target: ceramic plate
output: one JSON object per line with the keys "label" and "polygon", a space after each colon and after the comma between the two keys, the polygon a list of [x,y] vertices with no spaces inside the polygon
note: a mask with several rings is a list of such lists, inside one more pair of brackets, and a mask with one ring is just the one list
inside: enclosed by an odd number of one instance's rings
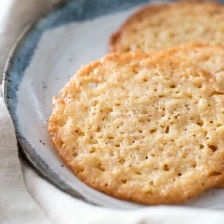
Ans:
{"label": "ceramic plate", "polygon": [[[99,192],[87,186],[83,183],[74,175],[70,171],[59,158],[56,153],[50,142],[47,129],[48,125],[48,119],[52,111],[51,101],[53,95],[57,95],[61,89],[69,80],[80,66],[100,58],[108,52],[108,41],[110,36],[126,19],[131,14],[144,4],[150,2],[146,0],[70,0],[56,7],[56,9],[40,19],[36,23],[25,30],[13,51],[6,67],[4,79],[4,97],[11,115],[14,123],[19,144],[22,150],[35,169],[43,176],[52,183],[64,191],[74,196],[95,204],[109,207],[127,209],[141,208],[143,205],[128,202],[116,199]],[[186,203],[185,206],[190,206],[208,208],[224,208],[224,189],[213,189]]]}

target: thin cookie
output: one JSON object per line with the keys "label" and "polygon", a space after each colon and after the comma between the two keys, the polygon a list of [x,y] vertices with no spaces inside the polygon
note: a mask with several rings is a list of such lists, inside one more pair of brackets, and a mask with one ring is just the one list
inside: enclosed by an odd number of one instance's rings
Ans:
{"label": "thin cookie", "polygon": [[49,123],[49,131],[51,140],[60,156],[74,173],[84,182],[95,189],[118,198],[148,204],[175,204],[183,202],[222,182],[224,178],[224,96],[223,89],[210,74],[193,65],[186,60],[166,55],[151,56],[135,53],[109,55],[98,61],[82,67],[61,92],[62,98],[55,97],[53,104],[54,108]]}
{"label": "thin cookie", "polygon": [[115,34],[112,35],[110,41],[110,52],[118,52],[139,51],[148,53],[170,47],[182,44],[188,44],[194,42],[200,42],[213,45],[220,45],[224,46],[224,6],[220,3],[208,1],[183,1],[185,2],[156,4],[147,6],[137,12],[128,19]]}

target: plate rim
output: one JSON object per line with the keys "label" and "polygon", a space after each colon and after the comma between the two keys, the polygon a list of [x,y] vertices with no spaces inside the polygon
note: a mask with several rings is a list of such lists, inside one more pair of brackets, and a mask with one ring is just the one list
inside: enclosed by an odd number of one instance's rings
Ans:
{"label": "plate rim", "polygon": [[[52,184],[57,188],[70,195],[76,198],[76,199],[80,199],[84,201],[93,205],[98,206],[98,205],[84,197],[84,196],[73,188],[68,185],[65,181],[50,168],[48,166],[42,158],[41,159],[34,149],[33,151],[31,146],[24,142],[24,138],[21,134],[16,131],[16,125],[13,118],[13,113],[12,113],[7,92],[9,84],[8,79],[11,67],[12,62],[20,47],[25,38],[31,33],[33,28],[37,26],[41,21],[43,19],[47,18],[49,15],[67,4],[72,1],[72,0],[65,0],[57,3],[52,6],[52,7],[41,14],[37,18],[32,20],[30,23],[25,26],[16,39],[7,57],[3,71],[2,86],[2,95],[7,108],[11,118],[15,132],[18,146],[18,150],[21,156],[25,157],[29,163],[39,175]],[[73,0],[77,2],[81,0]]]}

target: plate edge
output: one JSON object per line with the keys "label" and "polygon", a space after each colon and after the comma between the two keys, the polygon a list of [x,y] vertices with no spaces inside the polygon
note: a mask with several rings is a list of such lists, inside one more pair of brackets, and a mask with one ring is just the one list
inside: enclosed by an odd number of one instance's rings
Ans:
{"label": "plate edge", "polygon": [[[19,153],[28,160],[28,161],[32,166],[37,173],[46,180],[64,192],[69,194],[75,198],[80,199],[93,205],[97,205],[93,202],[88,200],[77,191],[72,188],[63,180],[58,176],[56,180],[54,176],[56,174],[50,170],[45,166],[45,162],[41,158],[42,164],[38,160],[36,155],[31,155],[25,144],[23,144],[22,136],[16,133],[16,138],[17,140]],[[15,131],[16,132],[16,128],[15,128],[13,119],[11,115],[10,105],[9,105],[7,92],[8,86],[8,74],[11,67],[11,63],[19,48],[21,44],[25,38],[36,25],[49,14],[53,12],[67,4],[70,0],[66,0],[55,4],[48,10],[43,13],[37,18],[33,20],[24,28],[16,39],[16,40],[8,54],[3,71],[2,86],[2,95],[12,120]],[[80,0],[74,0],[78,2]]]}

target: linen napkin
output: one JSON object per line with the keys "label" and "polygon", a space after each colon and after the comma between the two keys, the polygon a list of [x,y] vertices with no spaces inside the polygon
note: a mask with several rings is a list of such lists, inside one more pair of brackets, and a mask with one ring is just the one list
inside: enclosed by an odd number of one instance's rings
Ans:
{"label": "linen napkin", "polygon": [[[37,224],[41,223],[46,224],[51,222],[49,220],[45,215],[43,211],[28,192],[24,183],[24,179],[18,154],[17,144],[13,125],[9,114],[4,103],[0,89],[0,165],[0,223],[19,223],[33,223]],[[53,2],[42,0],[9,0],[5,1],[0,1],[0,76],[0,80],[2,80],[4,66],[10,50],[24,27],[41,13],[48,9]]]}
{"label": "linen napkin", "polygon": [[[170,207],[166,206],[150,207],[133,211],[125,211],[113,209],[108,209],[91,205],[87,203],[74,198],[56,188],[36,174],[36,173],[24,160],[19,158],[17,144],[13,125],[10,117],[0,93],[0,176],[0,224],[24,224],[28,223],[35,224],[46,224],[50,223],[57,224],[116,224],[173,224],[177,223],[190,224],[194,223],[213,224],[224,224],[224,213],[221,211],[217,211],[197,209],[192,209],[181,207]],[[9,0],[0,2],[0,74],[2,74],[4,65],[9,52],[13,44],[21,31],[29,22],[51,6],[56,1],[48,0]]]}

